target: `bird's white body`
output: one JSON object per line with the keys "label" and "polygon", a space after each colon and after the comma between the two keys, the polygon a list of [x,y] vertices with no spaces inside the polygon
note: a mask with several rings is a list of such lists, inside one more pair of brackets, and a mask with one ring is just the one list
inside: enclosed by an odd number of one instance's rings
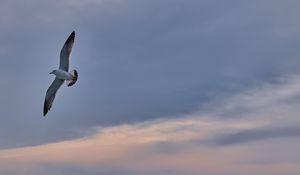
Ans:
{"label": "bird's white body", "polygon": [[56,77],[62,80],[72,81],[71,80],[73,79],[73,75],[69,72],[67,72],[63,70],[62,70],[58,69],[60,70],[55,70],[50,73],[51,74],[57,75],[56,76]]}

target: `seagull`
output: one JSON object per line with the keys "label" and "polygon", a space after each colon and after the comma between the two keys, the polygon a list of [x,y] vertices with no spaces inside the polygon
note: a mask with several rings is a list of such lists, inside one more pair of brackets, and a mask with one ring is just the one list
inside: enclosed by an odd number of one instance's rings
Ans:
{"label": "seagull", "polygon": [[53,74],[56,76],[54,80],[48,89],[46,93],[44,104],[44,116],[46,116],[52,105],[55,97],[58,90],[65,81],[66,81],[68,87],[69,87],[75,84],[78,78],[78,74],[77,70],[72,70],[74,71],[69,72],[69,61],[70,53],[71,53],[74,42],[75,36],[75,31],[73,31],[68,38],[65,43],[60,53],[60,62],[59,69],[53,71],[48,74]]}

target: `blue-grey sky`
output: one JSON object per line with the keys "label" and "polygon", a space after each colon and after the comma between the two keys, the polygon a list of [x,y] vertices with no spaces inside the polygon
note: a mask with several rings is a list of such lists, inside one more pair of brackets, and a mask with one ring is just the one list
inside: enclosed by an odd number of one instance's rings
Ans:
{"label": "blue-grey sky", "polygon": [[[242,121],[244,129],[234,127],[227,133],[213,131],[208,138],[193,138],[189,143],[195,144],[212,145],[217,148],[236,146],[263,140],[274,139],[296,138],[300,136],[295,117],[298,113],[299,92],[295,90],[298,84],[300,61],[300,25],[299,20],[300,2],[295,0],[282,1],[278,0],[253,1],[221,0],[91,0],[46,0],[42,1],[34,0],[21,1],[13,0],[0,0],[0,76],[1,80],[0,103],[0,149],[21,148],[25,146],[33,146],[84,138],[99,134],[99,129],[128,125],[132,127],[146,127],[163,122],[174,121],[201,119],[228,124],[229,128],[236,125],[234,120]],[[74,29],[76,33],[75,43],[72,51],[70,68],[78,70],[79,79],[73,87],[62,86],[57,95],[52,108],[46,118],[42,117],[43,104],[46,91],[54,78],[49,72],[58,67],[60,50],[67,37]],[[35,173],[51,167],[61,167],[48,173],[57,175],[78,174],[125,174],[128,170],[128,174],[174,174],[174,171],[139,171],[116,166],[114,171],[85,170],[73,165],[62,166],[47,162],[34,171]],[[164,144],[151,145],[151,150],[167,152],[178,144],[181,151],[186,144],[176,139]],[[176,128],[176,132],[192,132],[195,128],[188,126]],[[262,123],[253,128],[244,121],[254,122],[258,117]],[[295,122],[281,122],[281,117],[289,119]],[[182,174],[200,173],[191,170]],[[271,122],[274,115],[276,122]],[[292,92],[287,95],[281,92]],[[0,172],[11,173],[5,170]]]}

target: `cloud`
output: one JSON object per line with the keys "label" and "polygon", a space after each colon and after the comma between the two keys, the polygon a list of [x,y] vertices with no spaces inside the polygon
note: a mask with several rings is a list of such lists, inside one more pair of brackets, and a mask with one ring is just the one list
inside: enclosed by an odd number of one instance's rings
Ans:
{"label": "cloud", "polygon": [[[295,123],[299,120],[297,116],[299,110],[298,101],[294,99],[300,94],[299,88],[299,75],[286,77],[276,83],[267,83],[260,87],[242,92],[223,101],[219,101],[212,104],[217,110],[206,110],[171,119],[158,119],[145,122],[138,122],[134,124],[125,124],[112,127],[104,127],[95,129],[95,135],[72,140],[37,146],[0,150],[0,173],[15,174],[29,173],[34,175],[43,172],[61,175],[76,174],[95,174],[103,173],[115,175],[122,174],[182,174],[195,175],[204,173],[209,175],[234,174],[245,175],[256,174],[261,175],[278,174],[296,174],[300,172],[299,166],[300,160],[297,151],[300,143],[297,138],[300,131]],[[237,115],[232,117],[226,117],[229,113]],[[280,109],[279,112],[273,109]]]}
{"label": "cloud", "polygon": [[[87,174],[100,173],[104,171],[113,174],[119,174],[118,171],[132,172],[134,174],[148,174],[157,172],[162,174],[179,173],[193,174],[200,171],[197,164],[202,164],[201,167],[205,168],[206,165],[211,166],[215,158],[208,159],[205,155],[211,153],[206,153],[207,147],[202,150],[192,145],[187,144],[185,147],[179,148],[171,154],[166,154],[161,149],[158,151],[157,146],[163,142],[185,142],[195,137],[199,138],[199,134],[196,135],[193,131],[179,129],[192,125],[201,130],[201,128],[209,128],[211,124],[208,122],[193,122],[186,120],[180,121],[157,121],[150,123],[143,123],[131,126],[127,125],[103,129],[96,135],[92,137],[75,140],[32,147],[0,151],[0,159],[1,165],[14,163],[14,169],[10,169],[11,166],[0,166],[0,172],[33,172],[37,174],[41,172],[50,172],[58,174],[67,174],[73,171],[75,174],[79,172],[86,172]],[[222,160],[219,160],[220,165],[224,163]],[[231,153],[220,153],[225,155]],[[191,149],[186,150],[186,146]],[[175,158],[180,156],[180,160]],[[197,162],[192,163],[195,159]],[[194,153],[195,150],[199,153]]]}
{"label": "cloud", "polygon": [[265,129],[261,128],[261,129],[250,130],[242,131],[232,134],[220,136],[220,138],[219,139],[215,139],[215,144],[222,146],[230,145],[235,144],[244,144],[252,141],[253,142],[261,140],[286,138],[293,137],[299,137],[300,135],[300,131],[299,126],[295,127],[281,128],[269,129],[271,128]]}

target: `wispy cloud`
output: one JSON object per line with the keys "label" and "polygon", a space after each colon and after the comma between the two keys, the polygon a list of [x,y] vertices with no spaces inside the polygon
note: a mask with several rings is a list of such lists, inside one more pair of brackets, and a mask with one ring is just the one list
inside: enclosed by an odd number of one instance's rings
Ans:
{"label": "wispy cloud", "polygon": [[[49,171],[46,165],[55,165],[57,169],[61,165],[77,166],[87,170],[93,169],[97,172],[101,172],[103,168],[111,172],[115,169],[126,170],[135,173],[142,173],[142,174],[159,172],[160,170],[171,173],[179,172],[184,173],[191,174],[199,172],[199,166],[208,170],[213,166],[214,162],[218,162],[218,165],[225,167],[226,165],[224,160],[219,160],[217,155],[222,155],[226,157],[230,155],[236,158],[242,156],[235,152],[229,151],[214,153],[209,148],[189,143],[193,139],[207,136],[207,131],[217,126],[216,123],[205,121],[181,120],[183,121],[156,121],[152,123],[144,123],[131,126],[127,125],[103,129],[93,137],[51,144],[32,147],[1,151],[0,156],[0,163],[13,164],[15,168],[9,171],[35,171],[40,167],[46,166],[47,171]],[[181,144],[170,155],[168,145],[165,151],[162,147],[163,143],[173,144],[177,142]],[[10,166],[0,167],[1,172]]]}
{"label": "wispy cloud", "polygon": [[291,137],[300,137],[300,126],[295,126],[297,127],[276,128],[271,128],[263,129],[263,128],[251,130],[246,130],[231,134],[225,135],[220,136],[219,138],[215,139],[215,143],[221,146],[229,145],[234,144],[243,144],[248,142],[259,141],[261,140],[264,141],[268,139],[283,139]]}

